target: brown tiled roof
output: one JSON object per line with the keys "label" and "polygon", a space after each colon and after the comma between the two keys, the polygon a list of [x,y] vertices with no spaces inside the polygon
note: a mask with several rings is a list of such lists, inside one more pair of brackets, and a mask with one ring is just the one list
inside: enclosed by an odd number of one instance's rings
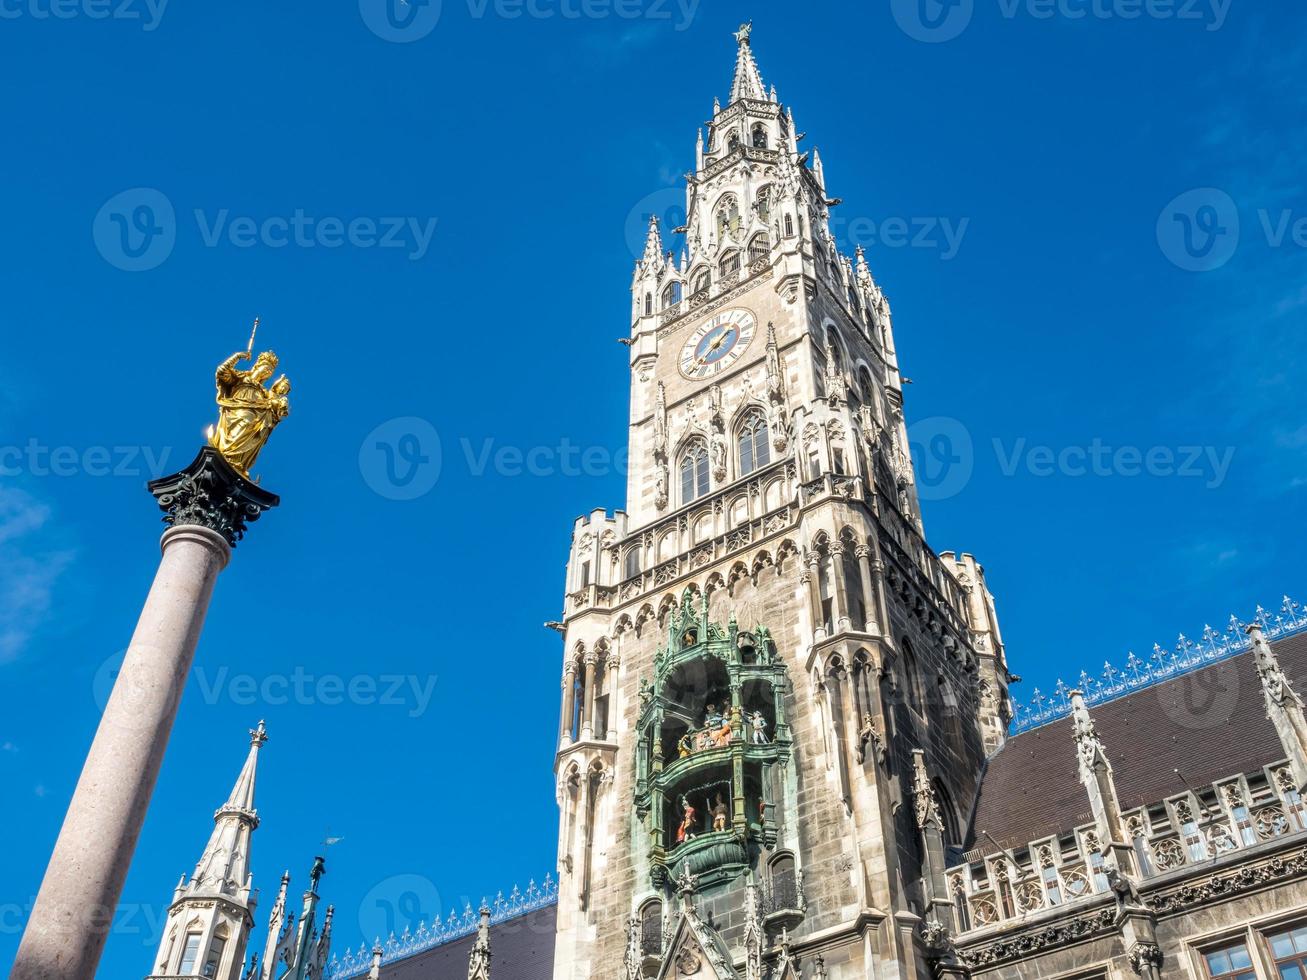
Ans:
{"label": "brown tiled roof", "polygon": [[[556,905],[552,904],[535,911],[492,925],[490,929],[491,975],[495,980],[551,980],[553,969]],[[383,966],[380,971],[383,980],[467,980],[469,955],[477,939],[474,934]]]}
{"label": "brown tiled roof", "polygon": [[[1285,756],[1276,734],[1266,717],[1262,691],[1251,653],[1244,654],[1089,708],[1111,761],[1120,804],[1125,809],[1153,803],[1186,790],[1186,783],[1195,789],[1235,774],[1252,772]],[[1070,718],[1065,718],[1014,736],[988,763],[972,822],[967,848],[992,853],[991,837],[1008,850],[1091,822],[1088,798],[1079,778]],[[1276,641],[1272,646],[1297,691],[1307,694],[1307,633]]]}

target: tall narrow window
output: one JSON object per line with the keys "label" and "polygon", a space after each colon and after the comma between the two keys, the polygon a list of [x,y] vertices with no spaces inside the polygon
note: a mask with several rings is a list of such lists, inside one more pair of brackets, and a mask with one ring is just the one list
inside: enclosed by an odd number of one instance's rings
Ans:
{"label": "tall narrow window", "polygon": [[580,587],[583,588],[590,586],[591,576],[591,563],[588,561],[584,561],[581,567],[581,576]]}
{"label": "tall narrow window", "polygon": [[1233,808],[1233,814],[1238,832],[1244,845],[1249,846],[1257,844],[1257,836],[1247,806],[1240,803]]}
{"label": "tall narrow window", "polygon": [[739,234],[741,223],[740,209],[738,201],[734,195],[727,195],[718,203],[716,223],[718,237],[735,236]]}
{"label": "tall narrow window", "polygon": [[753,128],[752,135],[752,145],[756,148],[761,148],[766,149],[768,145],[768,140],[766,128],[763,124],[759,123]]}
{"label": "tall narrow window", "polygon": [[1089,853],[1090,864],[1093,876],[1094,888],[1095,892],[1104,892],[1108,890],[1109,884],[1106,874],[1105,862],[1100,850],[1095,849]]}
{"label": "tall narrow window", "polygon": [[1043,880],[1045,893],[1049,906],[1061,904],[1062,899],[1060,878],[1056,868],[1053,864],[1049,863],[1041,869],[1041,876]]}
{"label": "tall narrow window", "polygon": [[186,937],[178,973],[183,976],[194,973],[200,950],[201,936],[199,932],[188,932]]}
{"label": "tall narrow window", "polygon": [[220,935],[215,935],[211,943],[202,974],[206,978],[217,978],[223,955],[227,937]]}
{"label": "tall narrow window", "polygon": [[784,217],[784,221],[785,237],[794,237],[794,228],[793,219],[791,215],[787,213]]}
{"label": "tall narrow window", "polygon": [[681,479],[682,503],[687,504],[709,492],[709,461],[706,445],[701,442],[697,442],[690,445],[682,459],[680,467]]}
{"label": "tall narrow window", "polygon": [[1203,962],[1209,980],[1258,980],[1246,943],[1238,942],[1217,950],[1209,951],[1203,954]]}
{"label": "tall narrow window", "polygon": [[653,311],[653,297],[652,293],[646,293],[644,303],[644,315],[651,315]]}
{"label": "tall narrow window", "polygon": [[639,575],[641,571],[641,559],[639,547],[630,549],[626,554],[625,559],[625,573],[624,577],[628,579]]}
{"label": "tall narrow window", "polygon": [[661,956],[663,951],[662,928],[662,903],[655,898],[642,906],[640,914],[641,928],[640,950],[643,956]]}
{"label": "tall narrow window", "polygon": [[767,421],[761,412],[751,412],[746,418],[740,428],[738,438],[739,474],[743,476],[770,464],[770,448]]}
{"label": "tall narrow window", "polygon": [[754,206],[759,219],[766,225],[770,224],[773,191],[771,185],[767,185],[760,189],[757,193]]}
{"label": "tall narrow window", "polygon": [[1208,852],[1206,840],[1198,826],[1187,803],[1182,802],[1177,804],[1175,809],[1177,818],[1181,823],[1182,832],[1190,860],[1197,862],[1207,860]]}

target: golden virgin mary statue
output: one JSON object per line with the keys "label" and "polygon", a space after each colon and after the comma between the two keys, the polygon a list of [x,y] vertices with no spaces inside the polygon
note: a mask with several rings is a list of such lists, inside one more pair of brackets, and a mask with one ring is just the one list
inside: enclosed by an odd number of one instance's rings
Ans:
{"label": "golden virgin mary statue", "polygon": [[219,407],[219,422],[209,430],[209,443],[239,472],[248,479],[251,468],[274,428],[289,415],[290,382],[284,374],[268,388],[264,385],[278,367],[278,359],[272,351],[261,352],[248,370],[240,370],[235,365],[253,357],[252,344],[250,349],[234,354],[218,366],[216,373],[217,403]]}

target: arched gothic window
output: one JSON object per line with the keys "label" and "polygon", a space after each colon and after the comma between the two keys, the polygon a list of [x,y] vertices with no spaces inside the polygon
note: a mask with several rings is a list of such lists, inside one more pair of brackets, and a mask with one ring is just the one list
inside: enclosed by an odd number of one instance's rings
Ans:
{"label": "arched gothic window", "polygon": [[682,298],[682,284],[678,281],[672,281],[664,290],[662,296],[662,304],[664,309],[669,308],[679,303]]}
{"label": "arched gothic window", "polygon": [[727,276],[739,271],[741,264],[741,254],[739,250],[732,250],[721,259],[720,266],[720,271],[722,276]]}
{"label": "arched gothic window", "polygon": [[904,693],[912,710],[919,714],[925,714],[926,708],[922,687],[919,664],[912,646],[904,639],[903,646],[902,671],[904,675]]}
{"label": "arched gothic window", "polygon": [[756,410],[749,413],[740,426],[737,437],[739,472],[740,476],[744,476],[771,463],[768,424],[762,412]]}
{"label": "arched gothic window", "polygon": [[680,464],[681,488],[681,503],[686,504],[707,494],[709,490],[709,458],[706,444],[701,440],[696,440],[687,447]]}
{"label": "arched gothic window", "polygon": [[625,556],[624,578],[628,579],[639,575],[641,571],[641,557],[639,547],[629,549]]}
{"label": "arched gothic window", "polygon": [[697,293],[705,291],[709,288],[711,280],[711,275],[709,270],[705,268],[698,272],[694,277],[692,292]]}
{"label": "arched gothic window", "polygon": [[754,126],[752,133],[752,145],[756,148],[766,149],[768,146],[768,138],[765,124],[759,123]]}
{"label": "arched gothic window", "polygon": [[782,851],[772,858],[769,864],[770,888],[773,906],[778,909],[795,909],[799,908],[798,881],[796,863],[792,854],[786,851]]}
{"label": "arched gothic window", "polygon": [[222,961],[226,943],[228,938],[225,929],[220,928],[215,934],[211,942],[210,946],[201,975],[206,978],[212,978],[217,977]]}
{"label": "arched gothic window", "polygon": [[737,198],[733,195],[728,195],[719,202],[716,214],[716,225],[718,237],[735,236],[739,234],[741,223],[739,204]]}
{"label": "arched gothic window", "polygon": [[185,941],[178,971],[178,975],[193,975],[196,971],[196,965],[199,958],[202,935],[199,931],[188,931],[185,937]]}
{"label": "arched gothic window", "polygon": [[739,134],[733,131],[728,135],[728,152],[734,152],[740,145]]}
{"label": "arched gothic window", "polygon": [[766,224],[770,225],[773,189],[771,185],[766,185],[756,193],[754,207],[759,219]]}
{"label": "arched gothic window", "polygon": [[765,259],[770,251],[770,243],[766,233],[759,233],[751,239],[749,246],[749,260],[751,264],[760,259]]}
{"label": "arched gothic window", "polygon": [[640,951],[643,956],[661,956],[663,952],[662,923],[662,903],[657,899],[651,899],[640,908],[640,922],[641,926],[640,943]]}

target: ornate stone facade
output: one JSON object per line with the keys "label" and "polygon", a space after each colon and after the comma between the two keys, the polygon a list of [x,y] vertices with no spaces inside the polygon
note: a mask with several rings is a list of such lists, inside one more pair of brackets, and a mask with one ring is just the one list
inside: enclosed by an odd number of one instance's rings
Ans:
{"label": "ornate stone facade", "polygon": [[[829,228],[830,197],[820,155],[803,147],[791,113],[761,81],[747,27],[739,33],[733,94],[701,135],[688,185],[684,249],[673,257],[653,219],[632,287],[630,460],[626,511],[594,511],[574,525],[563,621],[562,707],[556,770],[560,812],[558,929],[553,970],[556,978],[790,976],[820,968],[828,977],[919,975],[938,954],[921,939],[926,917],[951,908],[944,886],[945,848],[959,846],[967,814],[954,802],[974,799],[986,752],[1001,743],[1009,717],[1004,650],[982,568],[972,557],[934,553],[923,537],[888,303],[862,255],[841,256]],[[932,818],[927,836],[912,815],[924,780]],[[923,849],[932,856],[932,883],[923,881]]]}

